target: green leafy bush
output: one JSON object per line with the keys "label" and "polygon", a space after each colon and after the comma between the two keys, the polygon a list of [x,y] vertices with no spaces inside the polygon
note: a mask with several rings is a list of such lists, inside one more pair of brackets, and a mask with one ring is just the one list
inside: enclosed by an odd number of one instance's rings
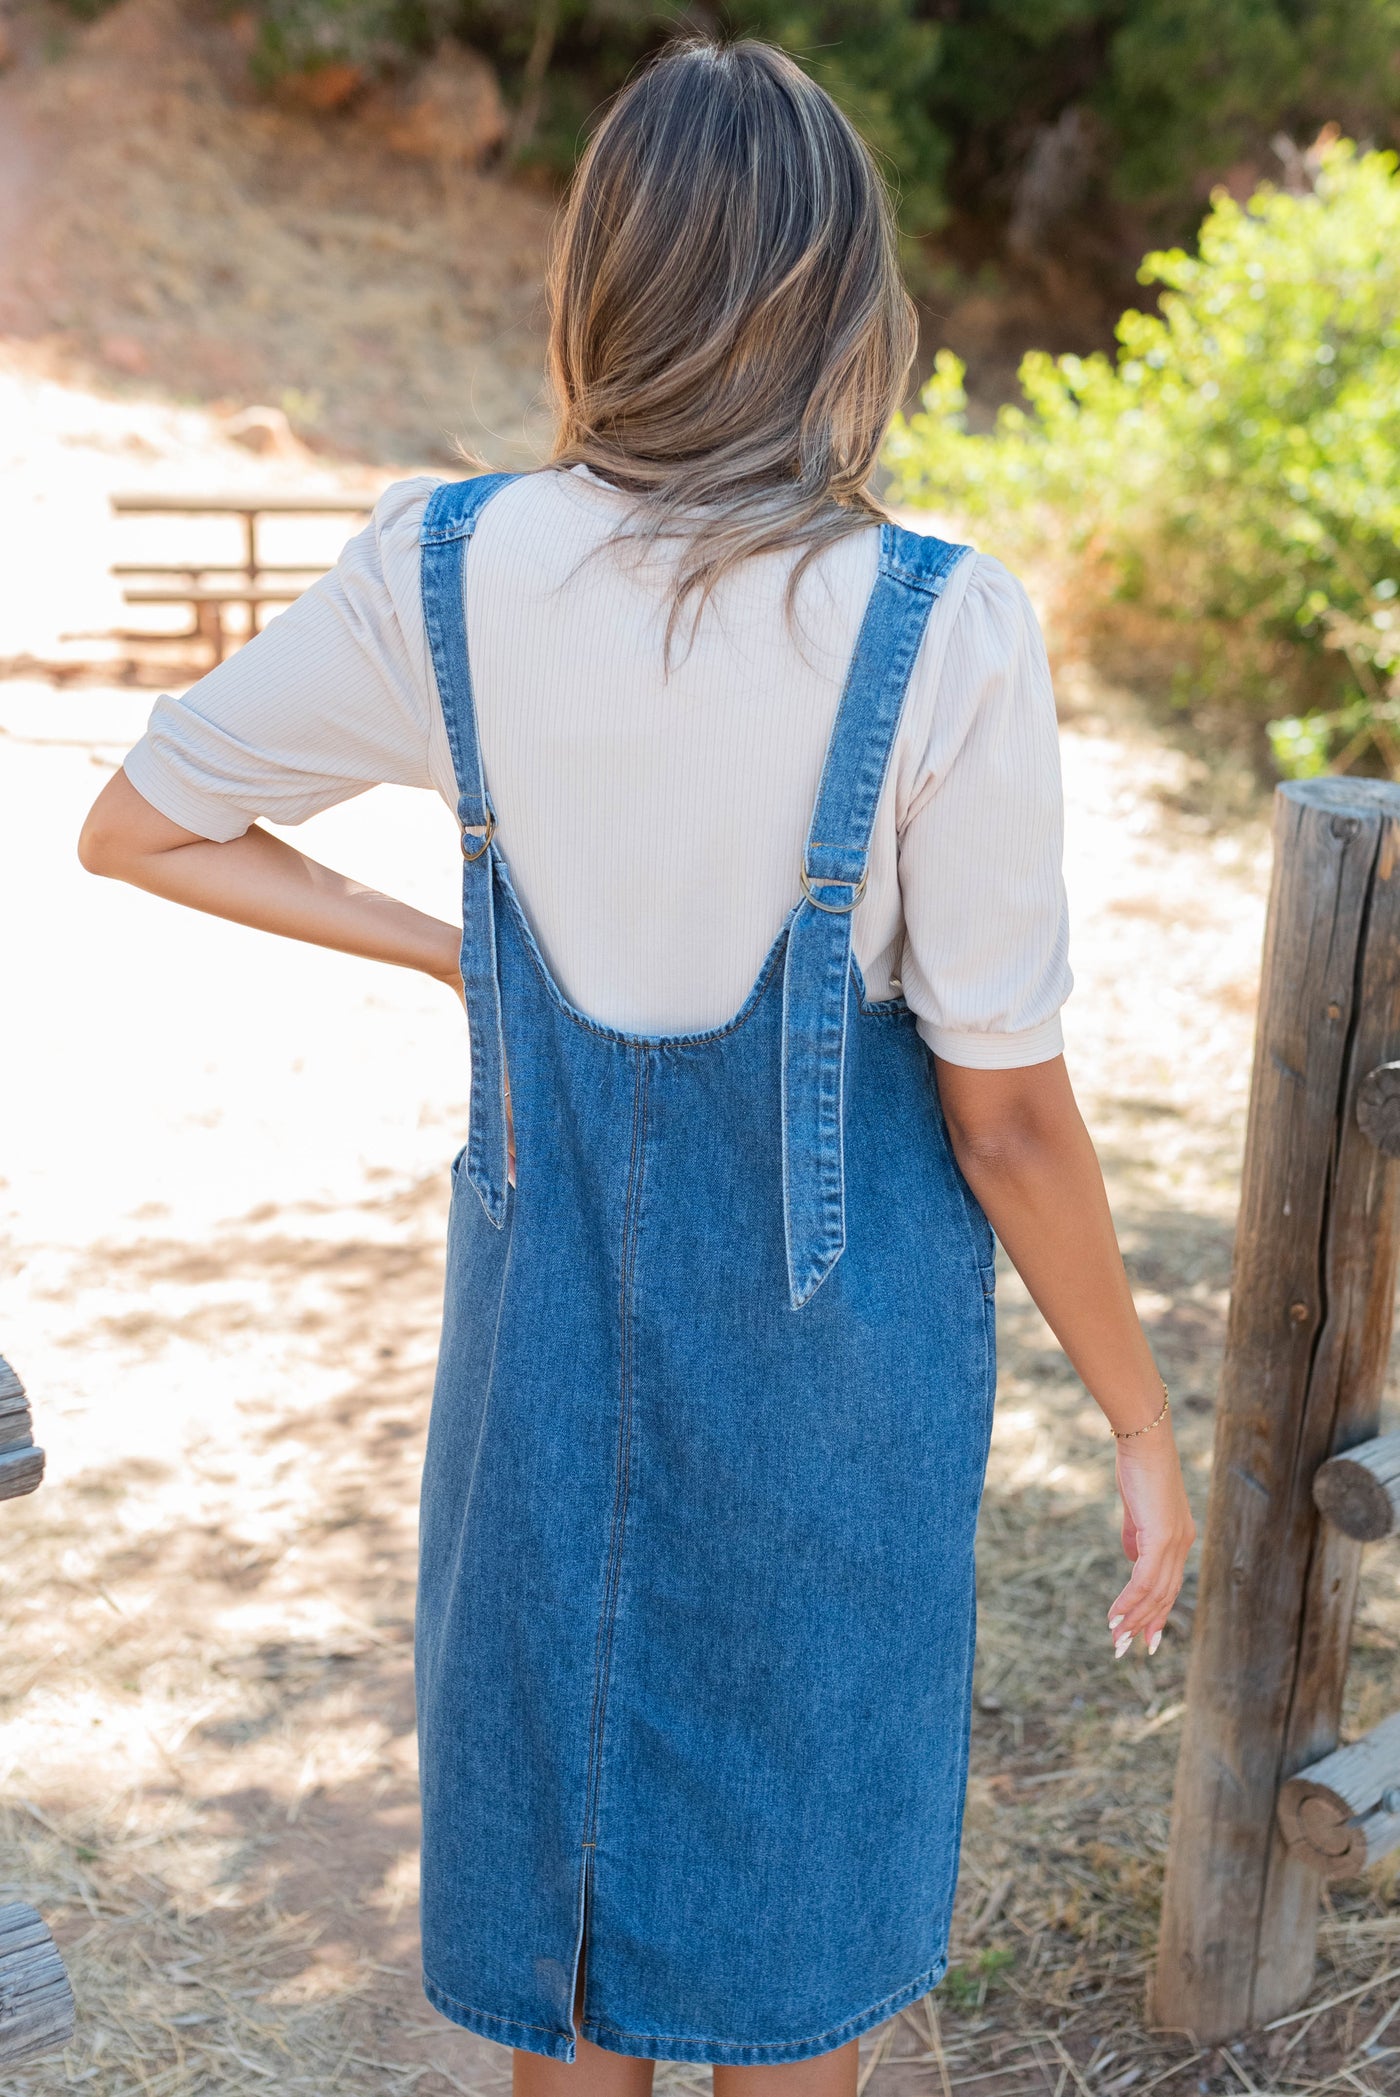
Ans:
{"label": "green leafy bush", "polygon": [[1129,310],[1120,320],[1115,358],[1027,356],[1019,371],[1028,409],[1004,408],[991,435],[969,434],[960,365],[944,353],[918,412],[893,430],[887,454],[896,499],[948,507],[982,525],[990,548],[1059,545],[1077,554],[1080,585],[1102,610],[1135,611],[1170,648],[1179,700],[1255,706],[1276,717],[1273,738],[1279,762],[1293,771],[1390,752],[1399,712],[1400,615],[1394,604],[1400,567],[1400,188],[1396,157],[1335,141],[1320,152],[1315,194],[1258,191],[1244,207],[1219,193],[1202,227],[1196,256],[1177,251],[1147,256],[1141,281],[1163,286],[1160,315]]}
{"label": "green leafy bush", "polygon": [[333,64],[347,64],[368,75],[392,72],[408,58],[430,51],[443,35],[453,10],[442,0],[260,0],[258,37],[253,60],[254,73],[264,84]]}
{"label": "green leafy bush", "polygon": [[1262,160],[1276,129],[1310,137],[1329,118],[1367,130],[1400,102],[1394,59],[1400,36],[1398,0],[991,0],[954,0],[917,10],[943,23],[941,56],[929,111],[950,138],[963,201],[976,186],[993,188],[1014,172],[1029,127],[1052,121],[1073,101],[1091,112],[1100,130],[1112,195],[1194,215],[1200,175],[1214,177],[1249,155]]}
{"label": "green leafy bush", "polygon": [[1146,0],[1125,10],[1108,49],[1108,63],[1095,100],[1116,134],[1116,189],[1121,196],[1147,198],[1181,191],[1202,168],[1217,171],[1263,146],[1279,122],[1306,133],[1324,119],[1340,119],[1359,128],[1396,105],[1395,53],[1400,37],[1400,13],[1393,0],[1257,0],[1251,5],[1221,5],[1219,0]]}

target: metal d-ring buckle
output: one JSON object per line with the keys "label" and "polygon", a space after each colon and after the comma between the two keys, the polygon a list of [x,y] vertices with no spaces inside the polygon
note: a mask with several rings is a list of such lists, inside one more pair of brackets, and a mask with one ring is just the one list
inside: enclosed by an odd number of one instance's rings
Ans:
{"label": "metal d-ring buckle", "polygon": [[479,848],[474,851],[467,851],[467,837],[474,832],[464,825],[461,831],[461,848],[464,862],[471,863],[479,859],[487,850],[495,833],[496,826],[494,815],[489,812]]}
{"label": "metal d-ring buckle", "polygon": [[827,914],[850,914],[858,906],[866,891],[868,879],[868,867],[857,882],[818,878],[815,886],[822,887],[834,886],[851,888],[853,892],[850,901],[843,905],[830,905],[819,900],[813,892],[813,886],[804,862],[801,871],[801,885],[807,900],[814,908]]}

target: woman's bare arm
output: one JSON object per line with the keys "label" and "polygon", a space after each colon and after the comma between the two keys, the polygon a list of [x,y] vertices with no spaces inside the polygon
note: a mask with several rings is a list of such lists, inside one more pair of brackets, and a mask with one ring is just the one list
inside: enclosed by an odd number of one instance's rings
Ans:
{"label": "woman's bare arm", "polygon": [[1168,1417],[1142,1434],[1162,1409],[1163,1385],[1134,1307],[1097,1158],[1075,1101],[1063,1058],[1021,1069],[975,1070],[937,1061],[939,1090],[954,1150],[965,1176],[1033,1298],[1113,1430],[1133,1437],[1116,1443],[1125,1550],[1135,1564],[1132,1576],[1109,1610],[1117,1646],[1139,1632],[1154,1644],[1178,1591],[1194,1530]]}
{"label": "woman's bare arm", "polygon": [[418,970],[457,988],[461,930],[328,869],[256,825],[237,840],[216,844],[182,828],[157,811],[119,770],[103,788],[84,823],[78,846],[81,863],[91,872],[116,878],[185,905],[256,928],[367,958]]}

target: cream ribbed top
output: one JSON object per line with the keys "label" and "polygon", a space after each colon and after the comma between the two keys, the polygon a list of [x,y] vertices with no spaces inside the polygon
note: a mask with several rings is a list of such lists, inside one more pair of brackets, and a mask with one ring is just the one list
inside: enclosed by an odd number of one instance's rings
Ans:
{"label": "cream ribbed top", "polygon": [[[725,578],[689,647],[685,624],[665,676],[666,557],[600,550],[626,499],[584,472],[543,469],[511,484],[483,511],[467,560],[467,624],[483,761],[504,854],[545,956],[569,999],[606,1025],[658,1034],[719,1026],[741,1005],[798,890],[801,855],[837,701],[876,570],[878,533],[872,526],[825,551],[803,577],[795,638],[783,608],[791,555],[755,557]],[[1024,589],[997,561],[977,554],[960,561],[934,610],[913,676],[873,834],[868,890],[853,919],[853,946],[871,998],[903,992],[936,1054],[972,1067],[1012,1067],[1050,1059],[1062,1047],[1058,1011],[1071,986],[1061,862],[1062,810],[1054,704],[1043,643]],[[209,839],[230,840],[258,816],[289,825],[382,781],[435,789],[455,809],[457,792],[421,614],[418,535],[430,479],[392,486],[333,570],[245,647],[178,698],[162,697],[124,767],[140,793],[174,822]]]}

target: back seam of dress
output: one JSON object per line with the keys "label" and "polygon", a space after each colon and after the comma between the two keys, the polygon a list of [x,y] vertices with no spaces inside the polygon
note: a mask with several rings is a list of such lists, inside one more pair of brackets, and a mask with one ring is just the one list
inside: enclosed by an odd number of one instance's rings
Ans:
{"label": "back seam of dress", "polygon": [[645,1053],[636,1054],[631,1141],[624,1206],[619,1273],[619,1394],[614,1503],[601,1611],[595,1645],[595,1675],[585,1795],[584,1842],[586,1863],[596,1863],[601,1766],[614,1629],[621,1578],[621,1566],[630,1483],[630,1456],[632,1413],[632,1296],[650,1092],[650,1059]]}

